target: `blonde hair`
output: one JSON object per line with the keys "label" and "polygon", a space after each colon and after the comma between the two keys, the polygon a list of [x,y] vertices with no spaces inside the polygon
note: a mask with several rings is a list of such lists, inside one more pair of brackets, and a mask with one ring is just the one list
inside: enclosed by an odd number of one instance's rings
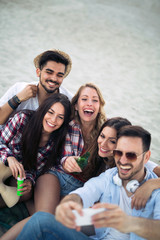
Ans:
{"label": "blonde hair", "polygon": [[91,135],[91,139],[95,139],[102,125],[106,120],[106,115],[104,109],[105,101],[102,95],[100,90],[97,86],[92,83],[86,83],[86,84],[81,86],[78,90],[77,92],[72,99],[71,104],[72,113],[71,114],[71,120],[73,119],[80,124],[81,123],[79,115],[75,109],[75,105],[77,104],[79,97],[83,89],[88,87],[89,88],[95,89],[98,95],[100,103],[100,107],[98,115],[97,115],[95,127],[92,132]]}

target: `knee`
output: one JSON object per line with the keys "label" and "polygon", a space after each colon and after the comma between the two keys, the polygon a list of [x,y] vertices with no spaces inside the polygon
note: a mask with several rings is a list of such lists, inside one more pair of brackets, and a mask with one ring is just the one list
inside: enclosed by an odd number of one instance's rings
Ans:
{"label": "knee", "polygon": [[51,186],[53,188],[54,185],[56,185],[54,184],[59,185],[59,181],[57,177],[57,176],[54,175],[49,173],[45,173],[47,174],[44,174],[38,177],[37,181],[36,179],[35,190],[44,188],[45,190],[47,185],[47,188]]}
{"label": "knee", "polygon": [[32,217],[33,218],[41,220],[43,220],[43,221],[48,219],[52,219],[54,216],[55,215],[45,212],[41,211],[37,211],[39,212],[34,213]]}
{"label": "knee", "polygon": [[41,227],[52,225],[55,220],[55,218],[53,214],[46,212],[38,211],[40,212],[35,212],[37,213],[33,214],[32,218],[31,218],[33,223],[39,223],[37,224],[43,226]]}
{"label": "knee", "polygon": [[43,239],[44,234],[49,234],[50,232],[51,226],[51,222],[53,222],[54,217],[52,214],[44,212],[38,212],[34,214],[25,225],[22,231],[18,237],[17,239],[19,240],[34,239]]}

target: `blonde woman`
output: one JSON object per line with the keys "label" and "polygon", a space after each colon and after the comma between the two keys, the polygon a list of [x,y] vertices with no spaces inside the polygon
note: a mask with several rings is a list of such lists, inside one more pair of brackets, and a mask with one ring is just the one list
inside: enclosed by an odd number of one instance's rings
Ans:
{"label": "blonde woman", "polygon": [[[71,102],[72,110],[71,119],[66,139],[63,153],[61,157],[61,164],[57,167],[52,169],[47,173],[42,175],[37,179],[36,184],[34,191],[34,202],[35,212],[41,211],[48,212],[54,214],[56,207],[60,201],[60,199],[72,191],[79,187],[83,186],[84,182],[88,180],[92,175],[87,170],[87,174],[79,166],[76,161],[76,157],[83,155],[86,151],[91,151],[96,141],[96,139],[102,124],[105,122],[106,118],[103,108],[105,104],[105,102],[99,89],[97,86],[91,83],[87,83],[79,88],[79,89],[73,98]],[[4,235],[2,239],[8,240],[15,239],[18,235],[29,218],[26,218],[17,224],[13,227]],[[89,166],[92,164],[89,158]]]}
{"label": "blonde woman", "polygon": [[[102,124],[105,122],[106,118],[105,113],[103,108],[105,104],[105,102],[99,89],[97,86],[91,83],[87,83],[79,88],[77,92],[73,98],[71,102],[72,109],[71,120],[66,138],[66,140],[63,155],[61,160],[61,164],[59,167],[51,169],[48,173],[41,176],[39,178],[36,185],[35,192],[36,211],[45,211],[49,212],[54,213],[56,207],[61,198],[68,194],[71,191],[79,187],[83,186],[84,182],[90,178],[90,174],[85,175],[85,169],[83,171],[76,162],[76,158],[82,155],[88,151],[91,151],[95,143],[98,134]],[[57,192],[57,194],[52,194],[54,186],[57,189],[59,185],[60,192]],[[53,187],[50,189],[45,187],[47,182],[50,182]],[[43,191],[44,198],[40,197],[42,194]],[[46,201],[46,196],[50,199]]]}

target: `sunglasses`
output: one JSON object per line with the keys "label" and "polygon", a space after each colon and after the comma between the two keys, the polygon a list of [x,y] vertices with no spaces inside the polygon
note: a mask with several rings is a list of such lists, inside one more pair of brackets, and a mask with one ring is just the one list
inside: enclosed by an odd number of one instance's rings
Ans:
{"label": "sunglasses", "polygon": [[126,158],[131,161],[136,161],[138,157],[145,153],[146,151],[138,155],[134,152],[124,152],[126,153],[123,152],[119,150],[113,150],[113,156],[116,157],[114,158],[118,160],[119,159],[123,156],[123,153],[124,153]]}

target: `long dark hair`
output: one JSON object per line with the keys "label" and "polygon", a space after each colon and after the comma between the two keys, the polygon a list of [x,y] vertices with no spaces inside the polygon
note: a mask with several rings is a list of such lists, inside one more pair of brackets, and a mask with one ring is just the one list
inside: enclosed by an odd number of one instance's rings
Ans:
{"label": "long dark hair", "polygon": [[70,120],[71,109],[71,105],[69,99],[64,95],[59,93],[55,93],[46,99],[32,115],[29,120],[24,129],[22,136],[22,153],[23,165],[26,170],[30,170],[38,168],[37,167],[37,158],[38,150],[42,134],[43,127],[42,123],[45,115],[53,104],[57,103],[61,103],[63,106],[65,111],[64,116],[64,121],[60,128],[52,132],[50,135],[49,141],[50,141],[54,143],[53,148],[49,156],[47,156],[47,160],[43,170],[49,169],[48,168],[59,163],[58,160],[61,154],[63,146],[64,146],[65,138],[68,129],[68,125]]}
{"label": "long dark hair", "polygon": [[84,170],[84,174],[85,180],[87,180],[92,177],[98,176],[99,174],[103,172],[108,168],[116,167],[115,166],[115,162],[113,157],[109,158],[103,158],[98,155],[98,146],[97,141],[100,134],[105,127],[110,127],[116,130],[117,132],[118,133],[120,129],[124,126],[129,125],[131,125],[131,122],[125,118],[119,117],[115,117],[108,120],[102,125],[98,134],[96,140],[92,149],[90,153],[91,153],[87,167]]}

